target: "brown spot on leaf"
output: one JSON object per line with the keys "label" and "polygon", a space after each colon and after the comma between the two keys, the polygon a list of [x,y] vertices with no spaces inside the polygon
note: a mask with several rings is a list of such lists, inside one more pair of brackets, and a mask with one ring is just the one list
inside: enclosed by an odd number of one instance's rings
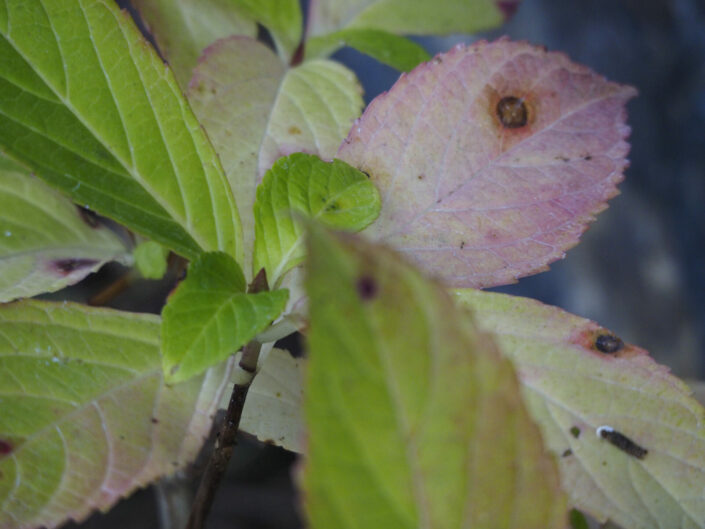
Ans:
{"label": "brown spot on leaf", "polygon": [[460,249],[463,249],[465,247],[466,243],[465,241],[461,241],[460,245]]}
{"label": "brown spot on leaf", "polygon": [[362,300],[367,301],[372,299],[376,297],[379,288],[376,280],[372,277],[364,275],[359,278],[356,283],[356,289],[359,296]]}
{"label": "brown spot on leaf", "polygon": [[605,333],[597,336],[595,340],[595,348],[599,351],[603,353],[610,354],[620,351],[624,348],[624,342],[618,337],[614,335]]}
{"label": "brown spot on leaf", "polygon": [[11,443],[9,442],[4,440],[0,440],[0,458],[4,456],[8,455],[13,452],[13,447]]}
{"label": "brown spot on leaf", "polygon": [[419,174],[417,177],[418,180],[423,180],[425,177],[425,175],[423,174]]}
{"label": "brown spot on leaf", "polygon": [[528,121],[528,109],[523,99],[513,96],[505,96],[497,103],[496,112],[502,126],[506,128],[512,129],[524,127]]}
{"label": "brown spot on leaf", "polygon": [[51,267],[62,275],[66,276],[77,270],[88,268],[91,268],[100,262],[94,259],[81,258],[71,259],[62,259],[51,262]]}
{"label": "brown spot on leaf", "polygon": [[649,354],[642,349],[624,342],[612,332],[593,323],[588,323],[583,327],[575,331],[571,337],[570,342],[604,359],[615,358],[624,359],[628,359],[632,357]]}
{"label": "brown spot on leaf", "polygon": [[301,129],[295,126],[290,126],[288,129],[288,133],[292,135],[299,135],[302,133]]}
{"label": "brown spot on leaf", "polygon": [[151,418],[152,425],[153,424],[158,424],[159,422],[159,420],[158,419],[153,417],[154,418]]}
{"label": "brown spot on leaf", "polygon": [[572,455],[573,453],[571,449],[567,449],[562,453],[562,457],[564,457],[564,458]]}

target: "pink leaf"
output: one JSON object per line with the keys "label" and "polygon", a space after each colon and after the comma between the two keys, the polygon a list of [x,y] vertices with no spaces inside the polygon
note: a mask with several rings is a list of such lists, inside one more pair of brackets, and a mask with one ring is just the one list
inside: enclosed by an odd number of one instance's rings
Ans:
{"label": "pink leaf", "polygon": [[634,88],[612,83],[583,66],[572,63],[565,55],[527,44],[502,39],[494,43],[480,42],[468,47],[458,46],[401,77],[390,91],[374,99],[342,145],[337,156],[368,173],[380,190],[384,201],[380,218],[366,232],[403,252],[426,271],[455,286],[487,287],[513,282],[520,277],[542,271],[574,245],[596,214],[606,208],[606,201],[618,193],[616,186],[623,177],[628,149],[624,104],[637,93]]}

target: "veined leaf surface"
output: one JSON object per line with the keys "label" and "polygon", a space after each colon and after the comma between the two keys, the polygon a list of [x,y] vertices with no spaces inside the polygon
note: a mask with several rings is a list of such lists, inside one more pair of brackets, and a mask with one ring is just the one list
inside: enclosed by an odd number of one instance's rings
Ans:
{"label": "veined leaf surface", "polygon": [[304,505],[311,528],[356,527],[435,528],[565,528],[566,511],[554,461],[545,454],[538,430],[529,418],[520,397],[518,384],[510,361],[501,357],[489,336],[478,332],[467,314],[455,308],[450,296],[439,286],[427,280],[387,249],[350,236],[333,236],[316,227],[310,235],[307,286],[310,302],[309,357],[304,405],[308,436],[303,482]]}
{"label": "veined leaf surface", "polygon": [[33,301],[23,301],[0,306],[0,485],[0,528],[11,529],[55,528],[69,519],[82,520],[95,509],[107,510],[121,497],[161,476],[183,467],[194,459],[211,425],[211,420],[230,376],[231,366],[216,368],[185,383],[170,387],[164,385],[159,348],[159,319],[154,316],[127,313],[72,304],[55,304]]}
{"label": "veined leaf surface", "polygon": [[[245,241],[246,255],[250,255],[254,237],[254,221],[252,212],[257,184],[278,158],[300,151],[315,154],[324,159],[332,159],[339,145],[363,107],[361,88],[354,74],[342,65],[328,60],[311,60],[289,70],[270,49],[255,40],[237,37],[220,41],[206,50],[196,70],[189,89],[189,100],[220,155],[241,214]],[[250,264],[246,262],[243,268],[249,274]]]}
{"label": "veined leaf surface", "polygon": [[374,29],[393,32],[399,34],[430,35],[445,35],[455,33],[470,33],[498,26],[514,13],[520,0],[435,0],[431,2],[424,0],[311,0],[310,5],[308,32],[311,37],[329,33],[344,27]]}
{"label": "veined leaf surface", "polygon": [[130,261],[130,255],[122,240],[88,213],[80,211],[71,201],[28,173],[0,168],[0,303],[23,297],[29,297],[46,292],[52,292],[79,281],[111,260]]}
{"label": "veined leaf surface", "polygon": [[[546,445],[558,455],[563,485],[574,505],[602,521],[609,518],[626,529],[692,529],[704,527],[705,517],[705,409],[693,399],[691,390],[664,367],[654,362],[643,349],[624,343],[611,332],[592,322],[530,299],[472,290],[457,290],[454,295],[461,305],[472,309],[481,328],[493,333],[502,351],[512,359],[518,371],[528,409],[541,428]],[[621,435],[611,436],[598,428],[607,426]],[[622,436],[626,438],[640,450],[625,441]]]}
{"label": "veined leaf surface", "polygon": [[173,76],[136,29],[132,20],[110,0],[0,0],[0,147],[33,168],[39,176],[66,193],[77,202],[114,219],[190,258],[202,251],[221,250],[241,259],[241,230],[235,204],[215,152],[185,100]]}
{"label": "veined leaf surface", "polygon": [[360,231],[370,224],[379,214],[379,194],[366,175],[341,161],[325,162],[313,155],[296,153],[279,160],[267,173],[258,189],[254,208],[256,237],[253,273],[265,268],[269,282],[274,288],[287,271],[301,263],[305,256],[305,250],[303,242],[305,228],[297,220],[296,216],[316,219],[328,227],[350,231]]}
{"label": "veined leaf surface", "polygon": [[589,222],[606,207],[606,201],[617,194],[616,184],[621,181],[628,149],[624,105],[636,93],[633,88],[611,83],[582,66],[570,62],[566,56],[526,44],[501,40],[494,43],[480,42],[467,47],[459,46],[420,66],[371,103],[340,148],[337,157],[368,173],[382,195],[381,217],[365,232],[402,252],[429,274],[440,278],[451,285],[479,287],[500,285],[543,270],[576,243]]}
{"label": "veined leaf surface", "polygon": [[285,308],[288,297],[287,290],[267,291],[251,294],[245,292],[246,285],[242,271],[231,257],[223,253],[204,253],[191,263],[187,277],[170,297],[162,313],[163,317],[162,341],[163,347],[163,366],[166,379],[169,383],[185,380],[221,362],[236,352],[277,318]]}
{"label": "veined leaf surface", "polygon": [[234,9],[233,0],[132,0],[157,41],[161,52],[165,55],[181,86],[186,88],[198,59],[203,50],[218,39],[236,35],[255,37],[257,33],[257,27],[253,20],[245,17]]}

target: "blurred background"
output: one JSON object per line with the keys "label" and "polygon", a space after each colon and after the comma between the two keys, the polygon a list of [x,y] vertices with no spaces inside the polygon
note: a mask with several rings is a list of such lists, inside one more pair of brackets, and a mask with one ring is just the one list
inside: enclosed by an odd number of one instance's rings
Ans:
{"label": "blurred background", "polygon": [[[683,379],[705,378],[705,172],[705,0],[524,0],[513,19],[501,29],[473,37],[415,39],[433,54],[446,50],[456,43],[506,35],[559,50],[612,80],[636,86],[641,94],[628,105],[632,136],[631,166],[617,196],[564,260],[553,264],[550,271],[495,290],[539,299],[601,323],[628,341],[642,346]],[[208,527],[214,529],[285,529],[302,527],[296,513],[294,492],[290,477],[295,456],[275,447],[261,445],[243,437],[231,464],[227,482],[220,491]],[[178,478],[136,493],[106,515],[95,515],[78,528],[166,528],[164,516],[186,506],[202,466],[198,463]],[[392,85],[399,73],[347,48],[334,56],[356,71],[365,88],[367,102]],[[174,278],[137,286],[114,299],[111,306],[158,312]],[[90,290],[113,280],[125,271],[109,266],[83,285]]]}

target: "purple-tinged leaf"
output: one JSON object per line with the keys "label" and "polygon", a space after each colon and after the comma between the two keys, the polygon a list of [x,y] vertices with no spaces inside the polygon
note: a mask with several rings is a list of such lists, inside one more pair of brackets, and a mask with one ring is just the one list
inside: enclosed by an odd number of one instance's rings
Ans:
{"label": "purple-tinged leaf", "polygon": [[341,147],[337,157],[368,173],[380,190],[383,201],[381,216],[366,232],[396,248],[425,270],[454,286],[486,287],[504,284],[543,270],[577,242],[587,225],[617,192],[616,184],[622,179],[628,149],[624,105],[636,93],[633,88],[609,82],[585,67],[572,63],[566,56],[524,43],[501,40],[493,43],[481,42],[468,47],[459,46],[402,76],[392,89],[372,102]]}

